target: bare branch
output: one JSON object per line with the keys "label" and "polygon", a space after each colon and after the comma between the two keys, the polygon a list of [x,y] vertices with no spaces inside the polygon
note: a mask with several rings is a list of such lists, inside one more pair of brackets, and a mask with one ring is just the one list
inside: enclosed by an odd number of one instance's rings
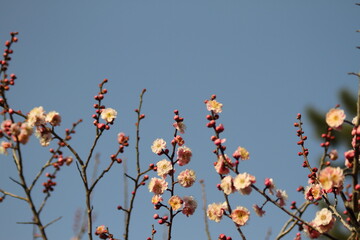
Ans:
{"label": "bare branch", "polygon": [[12,197],[15,198],[26,201],[27,203],[28,201],[29,200],[25,198],[14,194],[9,192],[3,191],[5,190],[0,189],[0,192],[4,194]]}

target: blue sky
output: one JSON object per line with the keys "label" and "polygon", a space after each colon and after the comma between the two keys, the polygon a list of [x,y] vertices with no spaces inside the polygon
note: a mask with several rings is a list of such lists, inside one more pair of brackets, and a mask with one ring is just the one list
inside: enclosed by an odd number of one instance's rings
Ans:
{"label": "blue sky", "polygon": [[[290,200],[302,201],[303,197],[295,191],[298,185],[305,185],[307,173],[301,166],[301,160],[297,157],[298,147],[293,123],[298,112],[303,112],[306,106],[313,105],[325,112],[338,103],[337,92],[339,88],[346,87],[356,92],[357,81],[346,73],[359,71],[357,44],[360,35],[356,32],[360,18],[359,10],[354,1],[319,0],[315,1],[262,0],[248,1],[232,0],[150,1],[3,1],[0,19],[0,40],[5,43],[11,31],[20,31],[20,41],[15,45],[10,70],[19,76],[15,86],[9,93],[9,100],[14,108],[27,112],[41,104],[47,111],[56,110],[64,117],[59,133],[80,118],[84,119],[72,141],[79,153],[85,156],[94,138],[91,115],[98,84],[105,78],[109,78],[108,91],[104,103],[118,111],[118,117],[111,131],[106,133],[95,152],[100,153],[103,168],[116,147],[116,134],[122,131],[130,135],[130,146],[124,155],[128,162],[128,167],[133,169],[134,159],[135,109],[138,105],[138,97],[143,87],[148,90],[144,98],[143,111],[146,115],[141,132],[141,159],[143,167],[163,159],[151,153],[150,146],[154,139],[163,138],[169,142],[173,133],[173,110],[178,108],[188,128],[184,137],[187,146],[193,150],[194,155],[189,167],[195,170],[199,179],[205,179],[208,203],[223,201],[221,193],[216,190],[218,178],[211,164],[215,161],[212,153],[213,145],[209,139],[212,133],[205,126],[207,113],[203,101],[215,93],[224,105],[221,121],[225,126],[224,135],[229,155],[240,145],[250,150],[251,160],[240,164],[241,171],[255,175],[260,186],[266,177],[272,177],[278,187],[287,190]],[[58,184],[43,214],[45,222],[63,216],[59,222],[48,228],[50,239],[71,239],[75,211],[83,205],[84,196],[77,168],[73,165],[58,174]],[[116,166],[100,183],[94,194],[94,208],[97,216],[94,225],[106,224],[116,236],[120,237],[123,231],[123,215],[115,209],[123,201],[122,166]],[[0,206],[0,225],[1,239],[29,239],[32,227],[15,223],[28,221],[31,217],[27,205],[15,199],[7,198]],[[131,239],[146,239],[151,230],[151,223],[158,229],[157,239],[161,239],[163,229],[152,220],[153,210],[150,201],[151,195],[144,186],[137,200],[131,231]],[[175,220],[174,239],[205,239],[201,208],[200,184],[196,184],[193,188],[178,191],[185,195],[194,195],[199,201],[199,207],[194,217],[178,216]],[[268,204],[265,218],[259,218],[252,212],[250,223],[242,229],[249,239],[264,239],[268,230],[272,232],[270,239],[275,238],[287,216]],[[27,176],[29,180],[50,156],[47,149],[40,147],[34,136],[32,142],[25,147]],[[15,167],[10,157],[0,156],[0,187],[21,194],[20,190],[8,177],[16,177]],[[227,219],[219,224],[209,223],[213,239],[222,232],[237,238],[233,224]],[[250,196],[231,195],[232,205],[243,205],[250,209],[253,202],[261,204],[264,199],[254,193]],[[322,152],[317,141],[309,140],[310,156],[314,162]],[[305,119],[304,127],[308,136],[312,136],[310,123]],[[311,221],[313,212],[304,217]],[[42,196],[40,186],[37,195]]]}

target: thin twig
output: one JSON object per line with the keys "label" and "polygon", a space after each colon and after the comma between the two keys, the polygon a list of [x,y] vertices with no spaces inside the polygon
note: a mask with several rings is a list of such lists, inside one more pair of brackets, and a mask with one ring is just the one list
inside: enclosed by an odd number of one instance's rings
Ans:
{"label": "thin twig", "polygon": [[3,191],[5,190],[0,189],[0,192],[4,194],[12,197],[15,198],[26,201],[27,203],[28,201],[29,200],[25,198],[14,194],[9,192]]}
{"label": "thin twig", "polygon": [[140,162],[140,153],[139,149],[140,137],[140,123],[143,118],[141,114],[141,110],[143,101],[143,96],[147,89],[143,89],[142,93],[140,95],[139,106],[136,112],[137,112],[137,121],[135,125],[136,125],[136,142],[135,146],[136,154],[136,160],[137,176],[138,177],[134,178],[130,176],[125,172],[124,175],[125,176],[133,180],[134,182],[134,188],[130,202],[130,205],[126,212],[125,221],[125,228],[124,239],[127,240],[129,239],[129,229],[131,217],[131,215],[133,208],[134,202],[136,197],[137,189],[141,186],[139,183],[141,175],[142,177]]}
{"label": "thin twig", "polygon": [[62,216],[61,216],[57,218],[45,225],[44,228],[47,228],[49,226],[62,218]]}
{"label": "thin twig", "polygon": [[93,183],[89,189],[90,193],[91,193],[96,185],[105,174],[110,170],[113,165],[115,161],[113,160],[106,169],[102,171],[102,172],[99,176]]}
{"label": "thin twig", "polygon": [[204,218],[205,230],[207,237],[208,240],[211,240],[211,236],[208,224],[207,211],[206,213],[207,209],[206,206],[207,204],[205,188],[204,180],[200,180],[201,187],[202,193],[203,206]]}
{"label": "thin twig", "polygon": [[[295,219],[291,217],[284,225],[280,232],[276,238],[276,240],[278,240],[280,239],[290,232],[298,223],[298,221],[294,220]],[[299,213],[299,217],[301,217],[304,212],[307,208],[307,207],[311,205],[312,204],[308,201],[306,201],[298,208],[294,214]],[[291,224],[291,225],[289,228],[288,226]]]}
{"label": "thin twig", "polygon": [[42,211],[49,197],[51,196],[49,192],[48,191],[42,203],[39,208],[38,213],[40,214]]}

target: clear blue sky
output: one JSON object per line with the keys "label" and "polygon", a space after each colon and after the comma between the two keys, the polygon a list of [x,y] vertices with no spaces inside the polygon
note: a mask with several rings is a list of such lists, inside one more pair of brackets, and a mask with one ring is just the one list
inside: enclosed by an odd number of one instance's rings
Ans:
{"label": "clear blue sky", "polygon": [[[146,115],[141,131],[141,156],[143,167],[162,159],[151,152],[150,145],[155,138],[163,138],[169,142],[173,133],[173,110],[178,108],[189,129],[184,136],[187,146],[193,149],[193,159],[188,167],[195,170],[199,179],[205,179],[208,203],[223,201],[221,193],[216,190],[218,178],[211,164],[215,161],[212,151],[213,146],[209,139],[212,133],[205,126],[207,113],[203,101],[215,93],[224,105],[221,121],[225,126],[224,136],[230,155],[238,145],[246,147],[250,152],[252,159],[241,164],[240,169],[255,175],[260,186],[266,177],[272,177],[279,188],[286,189],[290,200],[302,201],[303,197],[294,190],[299,185],[305,185],[307,172],[301,168],[301,161],[297,156],[298,147],[293,123],[298,112],[304,112],[305,107],[311,104],[324,111],[338,104],[337,91],[344,86],[356,92],[357,80],[346,73],[359,70],[359,51],[355,49],[359,42],[360,8],[352,1],[320,0],[316,1],[274,0],[245,0],[124,1],[35,1],[5,1],[1,2],[0,29],[0,40],[3,44],[11,31],[20,31],[20,41],[15,45],[10,70],[18,75],[16,85],[9,94],[10,104],[26,113],[34,107],[42,105],[47,111],[56,110],[63,116],[62,131],[80,118],[84,119],[71,143],[84,156],[87,152],[94,136],[91,114],[98,83],[106,77],[110,80],[107,86],[109,92],[104,103],[118,111],[118,117],[111,132],[107,132],[95,152],[100,153],[103,166],[107,163],[108,157],[116,148],[116,134],[122,130],[131,136],[130,146],[125,153],[129,168],[134,169],[135,109],[138,105],[138,96],[143,88],[149,89],[144,98],[143,111]],[[75,211],[84,205],[84,196],[77,168],[73,165],[58,173],[58,184],[43,213],[45,222],[63,216],[59,222],[48,228],[50,240],[71,239]],[[123,216],[115,207],[123,202],[122,167],[117,165],[99,184],[94,196],[95,226],[105,224],[119,238],[123,232]],[[24,202],[8,197],[0,206],[0,239],[30,239],[32,227],[15,223],[30,221],[30,212]],[[144,186],[136,202],[131,231],[131,239],[146,239],[151,230],[151,224],[155,224],[158,233],[156,239],[161,239],[162,227],[152,220],[153,210],[150,201],[152,196]],[[200,190],[200,185],[178,192],[185,195],[194,195],[200,204],[195,216],[188,218],[179,215],[175,220],[174,239],[205,239]],[[264,239],[268,230],[272,231],[270,239],[275,238],[287,216],[269,205],[264,209],[268,212],[264,218],[258,218],[252,211],[250,223],[242,229],[249,239]],[[31,143],[24,149],[26,156],[27,179],[31,179],[38,169],[50,156],[46,148],[41,148],[34,136]],[[15,167],[10,157],[0,156],[0,187],[21,195],[20,190],[8,177],[16,177]],[[214,240],[219,233],[225,233],[236,239],[237,235],[231,222],[227,219],[220,223],[209,223]],[[250,209],[253,202],[262,204],[262,197],[254,193],[250,196],[231,195],[232,205],[243,205]],[[309,140],[310,156],[314,162],[321,152],[318,142]],[[305,122],[305,131],[312,137],[310,122]],[[308,220],[314,219],[312,213],[304,217]],[[40,186],[37,195],[42,196]]]}

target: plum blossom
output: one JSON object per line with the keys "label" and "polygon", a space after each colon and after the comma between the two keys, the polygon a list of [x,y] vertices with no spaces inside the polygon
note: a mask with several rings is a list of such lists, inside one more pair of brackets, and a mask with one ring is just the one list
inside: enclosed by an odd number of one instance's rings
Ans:
{"label": "plum blossom", "polygon": [[249,195],[250,194],[252,190],[251,185],[252,184],[256,182],[256,178],[253,176],[245,172],[246,173],[239,174],[234,178],[233,183],[236,190],[238,190],[241,194],[245,195]]}
{"label": "plum blossom", "polygon": [[43,145],[44,147],[49,145],[52,139],[52,136],[50,130],[49,130],[45,127],[37,127],[36,130],[35,134],[39,139],[39,141],[42,147]]}
{"label": "plum blossom", "polygon": [[330,151],[329,154],[329,158],[334,161],[338,159],[338,153],[336,149],[334,149]]}
{"label": "plum blossom", "polygon": [[96,228],[95,235],[98,235],[100,239],[113,239],[112,237],[113,235],[109,233],[108,229],[105,225],[101,225]]}
{"label": "plum blossom", "polygon": [[32,127],[37,126],[41,126],[39,125],[45,124],[45,112],[42,106],[41,106],[33,108],[30,112],[29,112],[27,116],[27,120],[28,124]]}
{"label": "plum blossom", "polygon": [[16,136],[20,134],[20,132],[21,122],[17,122],[19,123],[15,123],[11,124],[10,129],[10,133],[13,137],[14,136],[15,141],[16,139],[15,135]]}
{"label": "plum blossom", "polygon": [[357,116],[355,116],[352,120],[352,124],[355,125],[356,125],[357,121]]}
{"label": "plum blossom", "polygon": [[108,228],[104,225],[100,225],[102,226],[98,226],[96,229],[96,230],[95,234],[98,235],[104,234],[108,233]]}
{"label": "plum blossom", "polygon": [[244,148],[239,146],[235,151],[233,154],[233,157],[238,160],[240,158],[242,160],[247,160],[251,157],[248,155],[250,155],[248,151]]}
{"label": "plum blossom", "polygon": [[20,143],[25,144],[27,143],[29,139],[33,132],[33,128],[26,122],[25,122],[21,124],[20,128],[20,132],[18,136],[17,135],[17,139]]}
{"label": "plum blossom", "polygon": [[206,102],[207,109],[208,111],[212,111],[217,114],[222,112],[222,108],[223,104],[220,103],[215,100],[210,100]]}
{"label": "plum blossom", "polygon": [[9,135],[10,134],[10,130],[12,123],[13,122],[9,119],[5,120],[1,123],[1,130],[7,134]]}
{"label": "plum blossom", "polygon": [[235,190],[234,186],[233,185],[233,180],[232,176],[229,175],[229,176],[224,177],[221,181],[221,182],[220,186],[222,190],[223,190],[226,195],[228,195],[234,192]]}
{"label": "plum blossom", "polygon": [[163,201],[163,199],[161,195],[159,195],[155,194],[152,198],[152,204],[156,204]]}
{"label": "plum blossom", "polygon": [[350,150],[344,153],[345,159],[345,166],[349,168],[352,168],[353,166],[353,161],[355,156],[355,152],[354,150]]}
{"label": "plum blossom", "polygon": [[197,207],[197,203],[195,199],[191,196],[184,196],[183,199],[183,208],[182,213],[187,216],[192,215],[193,215]]}
{"label": "plum blossom", "polygon": [[343,170],[339,167],[334,167],[328,166],[320,171],[319,176],[318,178],[322,188],[327,192],[331,192],[334,188],[341,190],[343,186],[344,179]]}
{"label": "plum blossom", "polygon": [[163,179],[157,178],[152,178],[149,183],[148,187],[150,192],[152,192],[157,195],[162,195],[167,188],[168,187],[168,183]]}
{"label": "plum blossom", "polygon": [[344,110],[336,108],[333,108],[329,110],[329,111],[326,115],[326,123],[327,123],[329,127],[335,128],[339,128],[343,123],[346,117]]}
{"label": "plum blossom", "polygon": [[207,217],[211,220],[219,223],[223,216],[225,211],[228,210],[226,202],[222,203],[213,203],[208,205],[207,210]]}
{"label": "plum blossom", "polygon": [[283,190],[277,189],[276,192],[276,196],[278,199],[280,207],[281,206],[283,206],[287,204],[285,202],[288,198],[288,196],[285,190]]}
{"label": "plum blossom", "polygon": [[318,200],[322,198],[322,190],[320,185],[318,184],[312,184],[311,186],[307,186],[304,193],[305,199],[309,200],[310,201],[314,201]]}
{"label": "plum blossom", "polygon": [[154,141],[151,147],[153,153],[158,154],[158,155],[161,154],[164,149],[166,149],[166,142],[162,139],[159,138],[155,140]]}
{"label": "plum blossom", "polygon": [[194,183],[196,179],[195,171],[187,169],[183,171],[178,175],[178,181],[181,186],[186,188],[191,187]]}
{"label": "plum blossom", "polygon": [[30,137],[33,132],[33,127],[32,127],[26,122],[20,123],[22,122],[19,122],[11,124],[10,129],[8,129],[8,134],[11,134],[13,141],[17,142],[17,141],[23,144],[26,144],[28,141]]}
{"label": "plum blossom", "polygon": [[61,117],[58,112],[54,111],[52,111],[47,114],[46,113],[45,121],[49,123],[53,126],[60,126],[61,121]]}
{"label": "plum blossom", "polygon": [[215,169],[217,173],[225,175],[229,173],[229,168],[228,170],[227,164],[231,165],[231,161],[229,157],[225,154],[225,159],[227,160],[224,160],[224,157],[222,155],[218,156],[218,160],[215,165]]}
{"label": "plum blossom", "polygon": [[315,219],[308,223],[316,229],[313,229],[309,227],[304,224],[304,230],[311,239],[317,238],[323,233],[325,233],[331,230],[334,225],[336,219],[335,218],[332,214],[332,212],[326,208],[322,209],[316,213]]}
{"label": "plum blossom", "polygon": [[232,211],[231,216],[232,219],[237,225],[242,226],[246,224],[246,223],[249,219],[250,213],[247,208],[240,206],[238,207]]}
{"label": "plum blossom", "polygon": [[124,146],[128,146],[129,136],[126,136],[125,133],[121,132],[119,134],[118,132],[117,139],[117,140],[119,144]]}
{"label": "plum blossom", "polygon": [[276,187],[272,178],[266,178],[264,182],[266,189],[268,189],[270,194],[272,194],[273,196],[274,192],[274,191]]}
{"label": "plum blossom", "polygon": [[114,121],[114,120],[117,116],[117,111],[111,108],[106,108],[101,111],[101,118],[107,122],[110,123]]}
{"label": "plum blossom", "polygon": [[0,154],[8,155],[6,154],[8,154],[7,149],[12,147],[12,143],[10,142],[2,141],[0,145]]}
{"label": "plum blossom", "polygon": [[316,225],[313,221],[309,223],[309,225],[314,227],[315,228],[310,228],[310,227],[304,224],[303,225],[304,231],[311,239],[315,239],[319,237],[321,234],[320,232],[316,230]]}
{"label": "plum blossom", "polygon": [[67,166],[70,166],[73,161],[73,157],[69,156],[70,157],[67,157],[65,161]]}
{"label": "plum blossom", "polygon": [[326,208],[323,208],[323,209],[317,212],[314,220],[313,221],[315,225],[317,230],[321,233],[324,233],[329,231],[333,227],[335,220],[335,219],[333,216],[331,211]]}
{"label": "plum blossom", "polygon": [[262,217],[265,213],[265,211],[260,207],[256,204],[253,205],[253,210],[254,210],[257,216]]}
{"label": "plum blossom", "polygon": [[168,201],[168,204],[171,206],[174,211],[176,211],[180,209],[183,205],[183,201],[180,197],[175,195],[176,196],[172,196]]}
{"label": "plum blossom", "polygon": [[180,146],[182,146],[185,142],[183,138],[181,136],[177,135],[178,136],[174,137],[174,140],[172,141],[174,141]]}
{"label": "plum blossom", "polygon": [[176,129],[182,134],[184,134],[186,129],[186,125],[182,122],[175,122],[173,125],[175,129]]}
{"label": "plum blossom", "polygon": [[162,160],[158,162],[157,161],[156,167],[157,165],[157,172],[158,176],[165,178],[166,178],[166,177],[170,172],[173,168],[171,162],[165,159]]}
{"label": "plum blossom", "polygon": [[192,153],[191,149],[185,146],[181,146],[180,148],[179,146],[177,153],[178,157],[178,161],[177,163],[181,166],[183,166],[189,163],[191,159],[192,155]]}

